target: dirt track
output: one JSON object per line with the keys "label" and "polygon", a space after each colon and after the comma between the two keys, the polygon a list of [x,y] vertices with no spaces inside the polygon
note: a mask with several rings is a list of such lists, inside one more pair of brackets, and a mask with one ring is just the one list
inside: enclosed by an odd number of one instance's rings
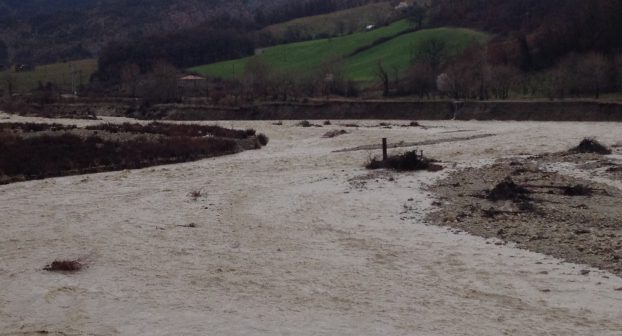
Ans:
{"label": "dirt track", "polygon": [[[500,156],[563,150],[585,136],[602,134],[601,140],[612,144],[622,139],[619,124],[463,122],[427,122],[440,128],[351,129],[351,133],[332,139],[320,138],[326,131],[340,127],[306,128],[293,127],[294,121],[278,127],[268,122],[223,122],[223,126],[252,127],[271,136],[271,143],[263,150],[189,163],[138,170],[25,182],[0,187],[0,335],[30,335],[43,330],[55,335],[410,335],[620,335],[622,323],[622,278],[594,269],[587,277],[578,273],[587,266],[564,263],[556,259],[508,246],[497,246],[484,239],[423,223],[434,199],[422,190],[447,173],[370,174],[360,167],[372,152],[363,151],[336,153],[332,151],[375,143],[384,136],[396,141],[413,142],[451,138],[446,132],[468,129],[467,135],[495,133],[495,137],[424,146],[424,150],[452,167],[454,163],[482,164]],[[80,258],[90,266],[80,273],[69,275],[47,273],[41,269],[55,258]],[[205,195],[194,201],[187,194],[198,189]],[[197,228],[181,227],[194,222]]]}

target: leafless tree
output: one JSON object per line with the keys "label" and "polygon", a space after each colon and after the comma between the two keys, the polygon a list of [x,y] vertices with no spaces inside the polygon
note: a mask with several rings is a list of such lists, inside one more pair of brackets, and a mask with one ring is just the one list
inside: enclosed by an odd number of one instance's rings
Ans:
{"label": "leafless tree", "polygon": [[375,73],[383,89],[383,96],[385,97],[389,96],[390,90],[390,77],[388,72],[385,68],[383,64],[383,62],[380,58],[377,62]]}
{"label": "leafless tree", "polygon": [[126,94],[130,95],[132,97],[136,97],[137,88],[139,84],[141,71],[139,65],[133,64],[127,64],[122,68],[121,73],[122,86]]}

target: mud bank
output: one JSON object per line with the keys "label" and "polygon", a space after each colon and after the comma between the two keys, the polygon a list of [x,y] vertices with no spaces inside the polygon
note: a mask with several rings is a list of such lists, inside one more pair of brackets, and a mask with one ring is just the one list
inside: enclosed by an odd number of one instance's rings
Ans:
{"label": "mud bank", "polygon": [[232,108],[226,108],[186,105],[161,105],[152,107],[144,117],[150,118],[154,117],[175,120],[295,120],[306,119],[313,120],[336,119],[381,119],[388,120],[395,119],[428,120],[490,120],[543,121],[622,121],[622,104],[585,101],[494,102],[415,101],[332,101],[330,102],[293,103],[270,103]]}
{"label": "mud bank", "polygon": [[475,120],[524,121],[622,121],[622,103],[585,100],[547,101],[479,101],[457,102],[448,100],[430,101],[386,100],[355,100],[292,102],[270,102],[232,107],[228,106],[214,106],[203,104],[165,104],[145,106],[136,101],[127,100],[76,102],[50,105],[46,107],[46,118],[51,115],[85,117],[102,116],[130,117],[142,119],[192,120],[316,120],[337,119],[346,120],[363,119],[390,120],[394,119],[419,120]]}

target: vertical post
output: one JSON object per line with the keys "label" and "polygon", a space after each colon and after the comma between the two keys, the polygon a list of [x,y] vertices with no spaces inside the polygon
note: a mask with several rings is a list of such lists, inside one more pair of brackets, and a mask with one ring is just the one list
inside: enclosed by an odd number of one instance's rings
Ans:
{"label": "vertical post", "polygon": [[387,160],[388,159],[387,146],[387,138],[382,138],[382,146],[383,156],[383,160]]}

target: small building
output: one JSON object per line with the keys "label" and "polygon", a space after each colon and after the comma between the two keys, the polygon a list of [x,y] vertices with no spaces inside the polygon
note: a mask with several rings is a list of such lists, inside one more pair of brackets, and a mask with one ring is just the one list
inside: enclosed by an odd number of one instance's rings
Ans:
{"label": "small building", "polygon": [[403,10],[407,9],[413,5],[409,2],[403,1],[396,5],[395,10]]}
{"label": "small building", "polygon": [[207,92],[208,88],[208,81],[206,77],[201,76],[193,74],[189,74],[178,78],[177,83],[178,90],[181,96],[192,97],[201,96],[205,96]]}

